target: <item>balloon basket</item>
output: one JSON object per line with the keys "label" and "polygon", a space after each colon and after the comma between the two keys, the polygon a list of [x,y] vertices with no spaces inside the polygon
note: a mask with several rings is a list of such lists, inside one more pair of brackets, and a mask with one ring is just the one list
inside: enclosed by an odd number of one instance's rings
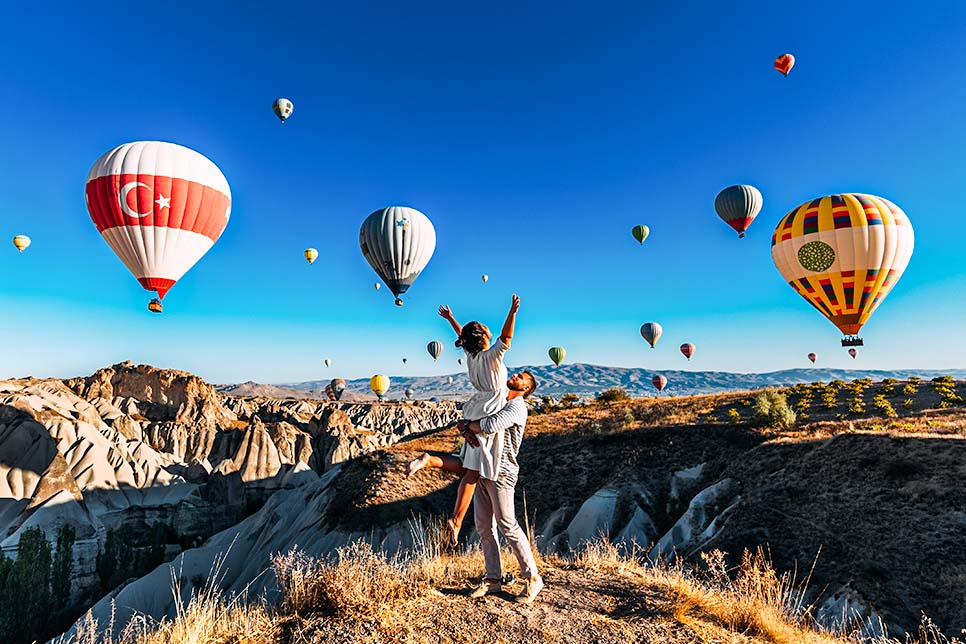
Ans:
{"label": "balloon basket", "polygon": [[864,341],[857,336],[852,336],[850,337],[846,337],[841,340],[841,347],[849,347],[864,346]]}

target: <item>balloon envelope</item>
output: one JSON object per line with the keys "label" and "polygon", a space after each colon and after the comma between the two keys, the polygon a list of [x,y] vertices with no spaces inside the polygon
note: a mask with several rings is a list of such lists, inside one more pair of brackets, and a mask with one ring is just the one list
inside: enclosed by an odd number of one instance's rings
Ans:
{"label": "balloon envelope", "polygon": [[817,358],[817,354],[815,353],[809,353],[807,357],[813,364],[816,362]]}
{"label": "balloon envelope", "polygon": [[407,388],[404,392],[407,399],[412,399],[414,395],[414,390],[410,388]]}
{"label": "balloon envelope", "polygon": [[909,263],[914,248],[914,231],[908,218],[898,206],[879,197],[854,192],[821,197],[805,203],[788,213],[778,224],[772,238],[772,257],[777,268],[787,283],[846,336],[855,336],[896,284]]}
{"label": "balloon envelope", "polygon": [[488,275],[484,274],[481,278],[482,282],[484,283],[488,282]]}
{"label": "balloon envelope", "polygon": [[390,388],[390,380],[386,375],[376,374],[370,380],[370,389],[380,397]]}
{"label": "balloon envelope", "polygon": [[194,150],[176,144],[154,141],[141,141],[121,145],[108,152],[95,162],[88,176],[86,194],[88,210],[99,233],[147,291],[156,291],[159,299],[216,243],[228,223],[231,207],[231,195],[227,181],[219,169],[208,159]]}
{"label": "balloon envelope", "polygon": [[566,356],[566,350],[562,347],[553,347],[549,349],[548,354],[551,360],[558,366],[563,362]]}
{"label": "balloon envelope", "polygon": [[791,54],[786,53],[777,57],[774,62],[775,69],[787,77],[788,74],[794,65],[795,63],[795,57]]}
{"label": "balloon envelope", "polygon": [[21,252],[30,246],[31,242],[30,238],[25,235],[17,235],[13,237],[13,245]]}
{"label": "balloon envelope", "polygon": [[747,229],[761,210],[763,201],[760,191],[752,185],[734,185],[726,188],[719,193],[715,200],[715,209],[720,218],[739,233],[739,238],[743,238]]}
{"label": "balloon envelope", "polygon": [[695,345],[691,343],[685,343],[680,346],[680,350],[683,355],[689,360],[694,355],[695,349]]}
{"label": "balloon envelope", "polygon": [[441,354],[443,350],[443,344],[439,341],[430,341],[427,346],[427,350],[435,362]]}
{"label": "balloon envelope", "polygon": [[328,367],[330,366],[332,362],[331,359],[325,359],[324,362],[325,366]]}
{"label": "balloon envelope", "polygon": [[304,256],[310,265],[317,259],[319,254],[316,248],[307,248],[303,253]]}
{"label": "balloon envelope", "polygon": [[645,225],[637,225],[632,230],[632,235],[638,242],[642,244],[649,235],[649,227]]}
{"label": "balloon envelope", "polygon": [[273,111],[283,124],[292,114],[294,110],[294,105],[288,98],[277,98],[273,104]]}
{"label": "balloon envelope", "polygon": [[854,359],[856,358],[858,354],[858,350],[854,348],[850,348],[848,351],[849,355]]}
{"label": "balloon envelope", "polygon": [[649,322],[642,325],[640,331],[641,335],[647,342],[653,348],[663,334],[663,330],[660,324],[655,322]]}
{"label": "balloon envelope", "polygon": [[340,400],[342,395],[346,388],[346,381],[340,378],[338,378],[333,380],[329,383],[329,387],[331,387],[334,393],[336,400]]}
{"label": "balloon envelope", "polygon": [[365,258],[397,298],[397,304],[402,304],[399,296],[407,291],[431,259],[436,246],[436,234],[432,223],[423,213],[409,207],[389,207],[380,209],[370,214],[363,223],[360,230],[360,247]]}
{"label": "balloon envelope", "polygon": [[662,375],[657,375],[652,378],[652,383],[655,388],[660,392],[666,387],[668,381],[666,377]]}

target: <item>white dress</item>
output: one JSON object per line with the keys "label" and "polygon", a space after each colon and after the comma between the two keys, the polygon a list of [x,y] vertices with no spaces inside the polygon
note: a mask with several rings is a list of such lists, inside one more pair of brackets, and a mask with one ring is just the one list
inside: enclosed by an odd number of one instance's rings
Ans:
{"label": "white dress", "polygon": [[[503,356],[509,347],[499,338],[489,348],[474,355],[466,354],[469,381],[477,391],[462,407],[464,420],[479,420],[496,413],[506,405],[508,392],[507,385],[507,369],[503,361]],[[463,466],[467,469],[479,471],[482,478],[496,480],[502,454],[503,440],[494,440],[494,436],[477,434],[481,447],[472,447],[464,441],[460,454]]]}

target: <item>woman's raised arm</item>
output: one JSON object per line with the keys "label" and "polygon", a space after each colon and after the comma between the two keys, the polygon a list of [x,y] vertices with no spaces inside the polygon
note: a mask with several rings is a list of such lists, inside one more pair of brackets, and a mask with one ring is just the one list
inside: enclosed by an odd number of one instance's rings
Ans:
{"label": "woman's raised arm", "polygon": [[460,336],[462,329],[461,325],[456,320],[452,313],[451,309],[445,305],[441,305],[438,312],[440,316],[448,321],[458,337]]}
{"label": "woman's raised arm", "polygon": [[514,332],[516,314],[519,309],[520,303],[520,298],[515,294],[513,294],[510,308],[502,330],[500,336],[503,343],[509,348]]}

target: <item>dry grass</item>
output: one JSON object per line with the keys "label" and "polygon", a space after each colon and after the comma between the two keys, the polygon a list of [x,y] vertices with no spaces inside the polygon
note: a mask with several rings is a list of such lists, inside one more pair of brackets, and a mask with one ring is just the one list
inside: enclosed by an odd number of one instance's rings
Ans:
{"label": "dry grass", "polygon": [[[333,557],[317,559],[296,551],[274,557],[273,567],[283,599],[272,607],[263,602],[247,603],[222,595],[211,582],[185,604],[180,602],[176,618],[153,623],[145,620],[132,623],[118,637],[88,620],[69,644],[155,644],[300,644],[304,642],[399,642],[403,644],[432,641],[571,642],[617,642],[630,640],[649,643],[856,644],[863,640],[855,633],[823,633],[812,628],[811,608],[802,604],[803,588],[792,575],[776,573],[763,553],[746,553],[737,570],[727,570],[722,553],[706,555],[702,572],[665,564],[647,565],[604,542],[591,545],[571,560],[551,556],[540,564],[549,585],[540,600],[528,608],[495,598],[474,602],[452,588],[465,588],[468,578],[482,571],[482,558],[477,548],[464,553],[437,552],[434,531],[429,530],[418,554],[405,559],[375,552],[365,543],[356,543],[339,550]],[[926,619],[917,638],[908,637],[905,644],[962,644],[945,637]],[[865,640],[863,644],[899,644],[898,640]],[[180,597],[175,578],[173,590]]]}

